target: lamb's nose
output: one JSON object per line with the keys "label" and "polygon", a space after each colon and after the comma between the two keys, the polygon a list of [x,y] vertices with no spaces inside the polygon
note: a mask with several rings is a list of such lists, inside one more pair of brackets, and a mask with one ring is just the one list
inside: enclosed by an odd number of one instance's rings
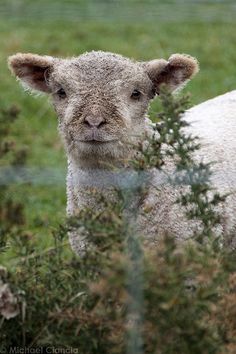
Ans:
{"label": "lamb's nose", "polygon": [[98,128],[105,124],[106,122],[104,118],[102,117],[97,117],[89,116],[84,119],[84,123],[88,126],[92,128]]}

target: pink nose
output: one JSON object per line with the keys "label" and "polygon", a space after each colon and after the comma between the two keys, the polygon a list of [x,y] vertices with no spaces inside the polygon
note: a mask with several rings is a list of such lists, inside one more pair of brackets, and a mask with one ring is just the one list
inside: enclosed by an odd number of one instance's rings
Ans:
{"label": "pink nose", "polygon": [[88,126],[92,128],[98,128],[105,124],[105,122],[106,122],[104,118],[100,117],[97,117],[89,116],[84,119],[84,123]]}

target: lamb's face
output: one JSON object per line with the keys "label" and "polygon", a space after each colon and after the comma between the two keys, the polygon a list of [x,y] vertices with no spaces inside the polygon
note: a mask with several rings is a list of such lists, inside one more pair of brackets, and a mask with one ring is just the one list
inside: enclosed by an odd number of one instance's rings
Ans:
{"label": "lamb's face", "polygon": [[154,88],[152,82],[143,67],[141,63],[134,63],[117,55],[92,52],[71,60],[62,60],[58,62],[50,76],[49,85],[52,93],[53,103],[59,118],[59,123],[60,131],[66,143],[67,149],[82,158],[88,158],[96,156],[98,158],[121,157],[127,142],[142,132],[144,128],[144,118],[148,105],[149,101],[154,95]]}
{"label": "lamb's face", "polygon": [[164,60],[156,60],[145,63],[134,62],[119,55],[103,52],[90,52],[73,59],[58,59],[50,57],[44,57],[28,54],[18,54],[10,58],[10,65],[15,74],[31,88],[40,90],[51,94],[54,106],[59,118],[59,128],[65,142],[68,153],[77,160],[87,162],[104,160],[108,162],[127,157],[128,152],[132,142],[144,131],[145,114],[150,100],[155,96],[161,83],[166,83],[171,89],[175,89],[189,79],[197,70],[197,63],[193,58],[181,55],[172,56],[168,62]]}

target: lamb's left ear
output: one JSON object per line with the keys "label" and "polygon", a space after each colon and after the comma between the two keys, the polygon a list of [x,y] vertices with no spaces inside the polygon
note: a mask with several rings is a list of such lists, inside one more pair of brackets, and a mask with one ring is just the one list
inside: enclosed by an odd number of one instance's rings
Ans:
{"label": "lamb's left ear", "polygon": [[53,57],[47,56],[41,56],[33,54],[23,54],[19,53],[9,57],[8,61],[9,67],[13,74],[22,81],[22,83],[27,87],[36,90],[49,93],[50,89],[47,83],[47,79],[51,68],[53,64]]}
{"label": "lamb's left ear", "polygon": [[158,94],[161,84],[166,84],[169,89],[173,91],[181,87],[199,71],[198,61],[194,58],[188,55],[182,54],[173,54],[167,61],[163,59],[157,60],[153,60],[146,63],[145,64],[146,69],[148,74],[154,85],[156,91]]}

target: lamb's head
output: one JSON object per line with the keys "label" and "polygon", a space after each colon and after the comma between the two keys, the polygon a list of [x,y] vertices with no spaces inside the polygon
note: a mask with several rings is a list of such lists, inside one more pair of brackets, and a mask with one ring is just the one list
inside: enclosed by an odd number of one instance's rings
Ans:
{"label": "lamb's head", "polygon": [[136,62],[116,54],[98,51],[93,51],[71,59],[62,59],[31,54],[17,54],[9,57],[9,64],[12,71],[28,88],[48,93],[50,94],[59,119],[59,129],[64,140],[68,154],[80,163],[93,164],[99,161],[114,162],[126,157],[128,153],[132,140],[137,138],[144,130],[146,114],[150,100],[158,93],[161,84],[165,83],[172,90],[179,88],[189,80],[198,70],[198,65],[196,60],[190,56],[177,54],[171,56],[168,61],[162,59],[145,62]]}

